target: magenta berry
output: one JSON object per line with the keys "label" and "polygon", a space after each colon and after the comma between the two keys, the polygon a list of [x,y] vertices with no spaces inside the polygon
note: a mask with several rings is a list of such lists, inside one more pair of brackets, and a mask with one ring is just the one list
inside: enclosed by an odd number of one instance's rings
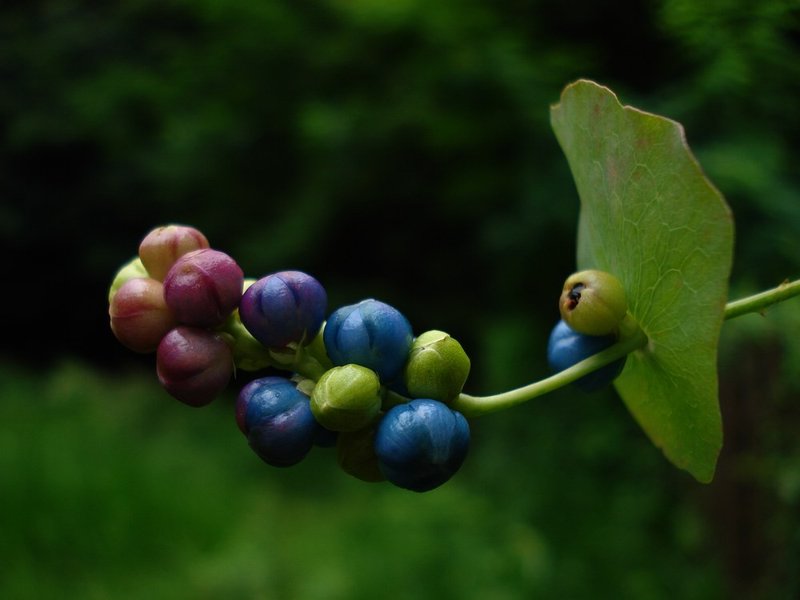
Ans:
{"label": "magenta berry", "polygon": [[188,253],[179,258],[170,269],[164,281],[164,294],[167,305],[171,308],[179,323],[202,327],[213,327],[221,324],[238,305],[241,297],[244,277],[241,269],[235,261],[225,253],[211,249],[200,249]]}
{"label": "magenta berry", "polygon": [[228,345],[220,335],[203,329],[184,326],[179,326],[169,332],[161,341],[157,350],[157,373],[159,381],[169,394],[187,405],[198,407],[210,403],[227,387],[233,372],[233,360],[232,353]]}

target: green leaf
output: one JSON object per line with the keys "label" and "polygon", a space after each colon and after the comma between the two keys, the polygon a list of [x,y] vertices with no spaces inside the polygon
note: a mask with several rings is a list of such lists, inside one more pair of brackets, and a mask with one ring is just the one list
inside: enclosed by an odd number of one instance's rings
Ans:
{"label": "green leaf", "polygon": [[652,440],[676,466],[688,470],[698,481],[711,482],[723,438],[718,398],[717,347],[727,295],[733,248],[733,216],[721,195],[706,178],[686,142],[682,126],[674,121],[620,104],[613,92],[591,81],[579,81],[564,88],[560,103],[551,108],[551,123],[573,173],[581,203],[578,231],[577,261],[579,269],[598,268],[614,274],[622,281],[629,298],[629,310],[650,339],[646,347],[629,355],[625,369],[614,385],[632,414]]}

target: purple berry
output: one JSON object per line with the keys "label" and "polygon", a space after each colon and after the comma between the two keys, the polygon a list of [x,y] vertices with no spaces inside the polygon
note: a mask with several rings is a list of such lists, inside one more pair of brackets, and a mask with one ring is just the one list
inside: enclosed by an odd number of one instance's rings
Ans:
{"label": "purple berry", "polygon": [[233,373],[233,360],[232,353],[227,343],[218,334],[202,329],[184,326],[179,326],[169,332],[161,341],[157,350],[157,373],[159,381],[169,394],[187,405],[198,407],[206,405],[215,399],[227,386]]}
{"label": "purple berry", "polygon": [[241,269],[235,261],[225,253],[211,249],[200,249],[188,253],[179,258],[170,269],[164,281],[164,294],[167,305],[171,308],[179,323],[201,327],[213,327],[221,324],[238,305],[241,297],[244,277]]}
{"label": "purple berry", "polygon": [[327,306],[327,295],[321,284],[311,276],[299,271],[285,271],[272,274],[260,279],[248,288],[242,297],[239,309],[240,318],[246,329],[267,348],[282,348],[293,342],[308,343],[316,336],[323,322]]}

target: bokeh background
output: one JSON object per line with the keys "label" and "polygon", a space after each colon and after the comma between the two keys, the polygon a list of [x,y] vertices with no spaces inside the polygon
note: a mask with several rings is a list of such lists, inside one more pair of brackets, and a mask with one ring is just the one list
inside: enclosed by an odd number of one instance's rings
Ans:
{"label": "bokeh background", "polygon": [[236,385],[214,405],[195,411],[169,398],[156,384],[153,356],[134,356],[116,343],[107,326],[106,287],[152,226],[173,222],[195,225],[253,276],[290,268],[311,272],[327,286],[332,307],[375,296],[403,310],[417,330],[444,328],[461,341],[474,361],[467,391],[488,394],[532,381],[545,374],[544,345],[557,316],[554,297],[573,266],[577,199],[566,163],[549,127],[549,108],[569,81],[587,76],[613,88],[624,102],[677,119],[710,179],[724,192],[737,218],[733,297],[800,276],[800,16],[797,0],[643,0],[626,2],[307,0],[120,0],[111,4],[55,0],[0,5],[0,236],[4,269],[0,382],[0,596],[4,598],[504,599],[531,598],[791,598],[800,595],[800,315],[796,302],[725,324],[719,367],[726,442],[714,483],[702,486],[668,464],[634,423],[613,391],[589,396],[570,389],[474,422],[472,451],[462,471],[441,489],[422,495],[353,479],[338,470],[333,452],[319,448],[292,470],[268,468],[250,451],[232,419]]}

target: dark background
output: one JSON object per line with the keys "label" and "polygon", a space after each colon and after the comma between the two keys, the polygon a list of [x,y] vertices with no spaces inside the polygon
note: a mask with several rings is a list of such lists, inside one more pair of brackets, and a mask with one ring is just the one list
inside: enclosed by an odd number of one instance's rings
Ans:
{"label": "dark background", "polygon": [[472,455],[453,481],[426,496],[357,481],[338,471],[331,453],[319,450],[291,471],[261,465],[236,430],[230,411],[236,389],[204,411],[193,411],[167,398],[155,381],[152,356],[134,356],[116,343],[108,328],[106,292],[111,279],[152,227],[166,223],[190,223],[237,260],[249,277],[294,268],[314,274],[327,288],[332,308],[372,296],[402,309],[418,332],[437,327],[459,338],[473,360],[467,391],[486,394],[526,383],[545,374],[544,349],[562,280],[573,270],[577,197],[563,156],[549,127],[549,110],[565,84],[584,76],[609,86],[628,104],[681,121],[704,169],[730,203],[738,225],[732,297],[799,276],[800,15],[795,1],[677,0],[606,3],[337,0],[322,2],[124,0],[106,5],[63,1],[2,4],[0,15],[0,241],[5,268],[0,379],[0,589],[3,597],[186,598],[515,598],[788,598],[800,594],[800,373],[800,313],[795,302],[724,326],[720,369],[726,443],[714,484],[702,486],[668,464],[640,431],[613,392],[588,396],[569,389],[474,423]]}

